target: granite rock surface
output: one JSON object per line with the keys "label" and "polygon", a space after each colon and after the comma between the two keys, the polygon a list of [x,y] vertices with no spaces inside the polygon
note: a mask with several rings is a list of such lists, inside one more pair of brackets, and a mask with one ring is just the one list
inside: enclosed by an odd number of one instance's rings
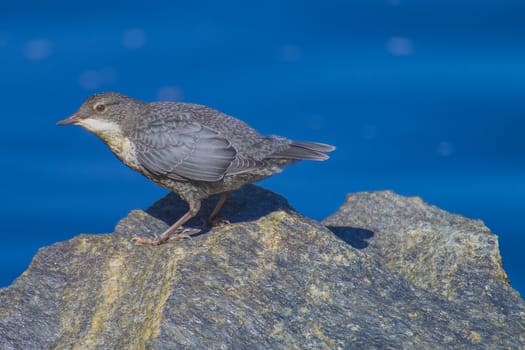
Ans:
{"label": "granite rock surface", "polygon": [[[155,247],[134,245],[130,238],[159,233],[186,211],[185,204],[171,193],[146,211],[136,210],[120,221],[112,234],[86,234],[40,249],[26,272],[6,288],[0,289],[0,349],[516,349],[525,348],[525,303],[509,283],[502,266],[497,237],[479,221],[468,219],[426,204],[420,198],[407,198],[388,191],[350,194],[340,209],[321,223],[300,215],[282,197],[251,184],[235,192],[220,215],[231,224],[213,228],[191,239]],[[211,198],[190,225],[199,225],[218,198]]]}

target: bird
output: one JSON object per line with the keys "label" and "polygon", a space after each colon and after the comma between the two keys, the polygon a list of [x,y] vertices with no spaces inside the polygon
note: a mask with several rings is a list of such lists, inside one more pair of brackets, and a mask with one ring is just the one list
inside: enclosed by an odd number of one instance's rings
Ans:
{"label": "bird", "polygon": [[164,232],[152,238],[134,236],[133,241],[138,244],[155,246],[189,237],[185,232],[184,225],[200,211],[202,201],[213,194],[221,194],[217,204],[209,216],[207,223],[212,225],[221,208],[233,191],[246,184],[258,181],[280,172],[284,166],[303,160],[325,161],[330,157],[326,154],[336,149],[332,145],[315,142],[294,141],[278,136],[264,136],[241,120],[204,105],[179,102],[145,102],[117,92],[105,92],[92,95],[85,100],[74,114],[58,122],[57,125],[78,125],[100,138],[123,163],[162,187],[178,194],[188,205],[188,211]]}

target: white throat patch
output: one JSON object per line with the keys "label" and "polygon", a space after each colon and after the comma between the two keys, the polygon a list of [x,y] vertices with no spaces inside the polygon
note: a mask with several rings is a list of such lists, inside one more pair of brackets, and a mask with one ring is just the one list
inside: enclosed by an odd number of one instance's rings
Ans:
{"label": "white throat patch", "polygon": [[118,124],[114,122],[105,120],[99,120],[88,118],[77,121],[77,124],[81,126],[88,131],[92,132],[102,140],[113,152],[119,158],[127,165],[140,172],[140,164],[137,162],[134,145],[123,134],[122,130]]}
{"label": "white throat patch", "polygon": [[99,120],[89,118],[85,119],[81,119],[77,124],[94,133],[103,135],[106,134],[116,134],[114,133],[121,134],[121,128],[117,123],[109,121]]}

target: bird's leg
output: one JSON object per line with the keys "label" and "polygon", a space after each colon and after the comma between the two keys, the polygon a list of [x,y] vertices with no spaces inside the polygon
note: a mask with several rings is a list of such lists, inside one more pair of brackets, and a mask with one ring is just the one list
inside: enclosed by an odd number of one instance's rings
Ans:
{"label": "bird's leg", "polygon": [[172,234],[178,230],[183,225],[197,214],[200,209],[201,205],[201,201],[195,201],[193,202],[189,202],[189,210],[180,218],[164,232],[158,237],[154,239],[145,238],[141,237],[135,237],[132,239],[135,243],[145,245],[160,245],[169,241],[174,241],[186,238],[190,238],[190,235],[180,234],[176,235],[172,237]]}
{"label": "bird's leg", "polygon": [[215,219],[224,204],[230,196],[232,191],[228,191],[221,194],[221,196],[218,201],[217,205],[215,207],[212,211],[207,220],[206,224],[212,226],[220,225],[221,224],[228,223],[228,221],[227,220]]}

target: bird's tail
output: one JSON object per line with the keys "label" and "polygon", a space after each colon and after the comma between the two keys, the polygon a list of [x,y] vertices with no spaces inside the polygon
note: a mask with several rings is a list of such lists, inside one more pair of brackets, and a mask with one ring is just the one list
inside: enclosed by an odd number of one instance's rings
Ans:
{"label": "bird's tail", "polygon": [[336,147],[326,144],[313,142],[293,141],[289,144],[289,147],[285,149],[272,154],[270,158],[282,158],[300,160],[312,160],[323,161],[329,159],[329,157],[326,153],[333,151]]}

